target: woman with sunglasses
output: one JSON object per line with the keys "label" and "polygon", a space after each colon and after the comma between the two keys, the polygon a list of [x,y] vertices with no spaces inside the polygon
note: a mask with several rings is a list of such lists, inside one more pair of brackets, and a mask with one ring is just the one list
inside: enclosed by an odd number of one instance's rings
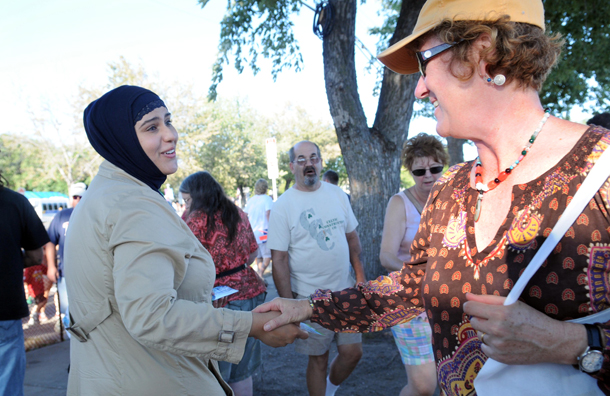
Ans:
{"label": "woman with sunglasses", "polygon": [[[441,175],[442,170],[448,163],[448,156],[441,142],[435,136],[422,133],[406,141],[401,155],[404,168],[411,172],[415,185],[394,195],[389,201],[386,211],[381,244],[380,259],[382,265],[389,271],[400,271],[405,262],[411,262],[410,248],[420,223],[421,214],[434,184]],[[407,373],[408,383],[400,392],[400,396],[424,396],[433,395],[437,387],[436,372],[431,341],[431,331],[426,312],[411,321],[391,327],[391,329]]]}
{"label": "woman with sunglasses", "polygon": [[[560,364],[594,389],[590,394],[610,394],[610,322],[595,320],[590,324],[569,323],[567,319],[584,318],[610,307],[610,182],[600,188],[528,283],[518,302],[504,306],[505,298],[542,245],[602,153],[610,144],[610,131],[601,127],[583,125],[553,117],[543,109],[538,92],[561,53],[562,38],[546,34],[542,0],[428,0],[423,7],[413,32],[379,55],[379,59],[393,71],[403,74],[421,73],[414,95],[432,102],[439,135],[472,140],[478,150],[477,160],[452,167],[434,185],[411,249],[412,261],[402,271],[338,293],[319,289],[306,301],[275,301],[259,309],[281,309],[288,320],[310,319],[328,328],[370,331],[385,328],[417,316],[425,310],[431,323],[439,384],[445,395],[476,394],[476,378],[489,357],[507,365]],[[267,328],[286,321],[278,317]]]}

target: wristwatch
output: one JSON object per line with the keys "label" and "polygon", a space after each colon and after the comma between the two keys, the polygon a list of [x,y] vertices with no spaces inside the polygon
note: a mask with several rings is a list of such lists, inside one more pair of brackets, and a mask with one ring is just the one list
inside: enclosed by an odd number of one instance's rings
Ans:
{"label": "wristwatch", "polygon": [[587,331],[588,345],[587,349],[577,358],[579,367],[579,369],[583,372],[591,374],[595,373],[601,369],[604,358],[602,352],[601,338],[599,329],[596,325],[588,324],[584,324]]}

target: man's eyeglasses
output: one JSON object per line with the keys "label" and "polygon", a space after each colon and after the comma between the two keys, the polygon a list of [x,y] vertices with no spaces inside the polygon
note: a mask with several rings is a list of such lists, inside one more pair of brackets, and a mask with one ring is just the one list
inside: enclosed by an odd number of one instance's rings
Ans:
{"label": "man's eyeglasses", "polygon": [[320,158],[314,155],[315,156],[310,157],[309,159],[301,157],[297,159],[294,161],[292,161],[296,163],[300,166],[304,166],[307,164],[308,160],[310,161],[312,165],[314,165],[320,162]]}
{"label": "man's eyeglasses", "polygon": [[431,174],[437,174],[442,172],[443,170],[443,166],[436,166],[428,168],[412,170],[411,173],[415,176],[416,176],[420,177],[425,175],[427,170],[429,170]]}
{"label": "man's eyeglasses", "polygon": [[451,44],[445,43],[439,45],[423,51],[415,52],[419,67],[419,71],[424,78],[426,77],[426,66],[429,61],[433,58],[437,56],[456,45],[460,43],[452,43]]}
{"label": "man's eyeglasses", "polygon": [[74,196],[71,197],[75,200],[80,199],[81,199],[81,196],[74,195]]}

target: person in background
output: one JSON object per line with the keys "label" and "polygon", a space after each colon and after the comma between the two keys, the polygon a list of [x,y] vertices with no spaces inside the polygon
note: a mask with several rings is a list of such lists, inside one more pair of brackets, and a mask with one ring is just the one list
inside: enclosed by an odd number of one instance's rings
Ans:
{"label": "person in background", "polygon": [[[251,311],[265,301],[266,289],[263,279],[249,266],[257,256],[258,246],[246,214],[233,203],[225,194],[221,185],[207,172],[201,171],[193,174],[184,179],[180,187],[183,198],[189,202],[189,210],[183,214],[183,218],[193,233],[210,254],[216,268],[216,279],[213,287],[226,286],[239,291],[230,295],[223,303],[229,302],[226,308],[236,311]],[[219,362],[220,373],[232,388],[236,396],[251,396],[253,392],[252,375],[261,364],[261,349],[259,340],[249,337],[246,343],[244,355],[239,363]]]}
{"label": "person in background", "polygon": [[[409,171],[415,183],[413,186],[396,194],[390,198],[386,211],[381,244],[380,259],[382,266],[391,272],[401,270],[405,262],[411,262],[410,247],[419,226],[422,212],[434,183],[440,176],[449,159],[442,143],[435,136],[421,133],[405,142],[401,155],[404,168]],[[408,383],[400,392],[400,396],[426,396],[433,395],[437,386],[436,371],[431,340],[432,332],[425,312],[411,321],[390,327],[407,373]]]}
{"label": "person in background", "polygon": [[248,218],[256,239],[258,246],[258,251],[256,261],[258,274],[262,277],[271,260],[271,253],[267,245],[268,223],[271,209],[273,202],[272,198],[267,194],[268,184],[266,180],[261,178],[256,183],[254,189],[255,195],[250,198],[245,206],[244,211],[248,214]]}
{"label": "person in background", "polygon": [[607,129],[610,129],[610,114],[609,112],[605,112],[603,113],[595,114],[592,118],[587,121],[587,125],[596,125],[601,126]]}
{"label": "person in background", "polygon": [[43,260],[43,247],[49,240],[43,224],[30,203],[24,196],[5,187],[0,173],[0,270],[2,274],[0,278],[0,344],[0,395],[23,396],[26,359],[23,329],[21,319],[30,315],[26,300],[23,279],[24,268],[40,265]]}
{"label": "person in background", "polygon": [[88,105],[84,112],[84,126],[91,145],[104,159],[86,194],[73,212],[65,242],[64,269],[70,301],[71,338],[68,395],[229,395],[234,394],[219,374],[216,361],[221,360],[237,363],[242,359],[248,336],[253,336],[272,346],[282,346],[308,334],[295,325],[281,328],[278,333],[265,333],[261,325],[270,318],[259,314],[215,308],[212,304],[212,290],[216,271],[210,255],[164,198],[159,190],[168,176],[178,170],[178,160],[176,150],[178,135],[166,105],[155,93],[137,86],[119,86]]}
{"label": "person in background", "polygon": [[401,271],[343,291],[320,290],[302,301],[277,299],[260,307],[256,311],[281,310],[285,316],[272,321],[265,328],[292,321],[311,320],[333,330],[371,331],[390,327],[426,312],[433,330],[433,342],[439,386],[443,395],[476,395],[476,377],[488,357],[506,365],[560,364],[574,370],[575,377],[590,376],[602,393],[610,395],[610,322],[574,323],[567,320],[585,318],[610,307],[610,285],[606,280],[610,267],[610,182],[606,182],[596,193],[527,284],[517,303],[502,305],[521,274],[546,240],[601,154],[610,148],[610,129],[584,125],[553,117],[541,104],[539,93],[544,81],[559,58],[563,41],[559,35],[546,33],[543,1],[539,0],[428,0],[421,10],[413,32],[377,56],[383,64],[400,74],[420,73],[415,92],[416,97],[432,102],[439,136],[472,140],[477,149],[478,159],[451,167],[433,186],[411,249],[412,260]]}
{"label": "person in background", "polygon": [[69,186],[69,198],[70,208],[58,212],[53,219],[47,230],[50,240],[45,247],[45,254],[48,267],[47,272],[48,279],[52,282],[57,283],[57,292],[59,301],[60,313],[60,319],[66,329],[69,325],[69,303],[64,274],[64,259],[65,239],[70,219],[74,210],[87,190],[87,185],[82,182],[78,182]]}
{"label": "person in background", "polygon": [[[323,163],[319,147],[313,142],[303,141],[296,144],[289,150],[290,168],[295,178],[295,185],[283,193],[274,204],[269,223],[269,247],[272,251],[273,267],[273,277],[279,296],[286,298],[299,298],[310,294],[320,287],[337,288],[353,286],[354,280],[350,273],[350,267],[354,270],[357,282],[365,282],[364,270],[360,258],[361,248],[357,230],[358,224],[345,193],[337,186],[319,181]],[[332,396],[340,385],[353,371],[362,356],[361,334],[343,333],[336,334],[317,324],[311,324],[319,334],[312,333],[306,342],[295,342],[295,351],[309,356],[306,374],[309,393],[314,396]],[[327,376],[329,349],[334,339],[337,343],[338,355],[332,362]]]}
{"label": "person in background", "polygon": [[[35,306],[33,310],[31,311],[29,321],[24,325],[27,328],[45,323],[48,319],[45,312],[45,308],[47,304],[49,288],[46,286],[51,282],[46,281],[44,276],[47,272],[47,261],[43,253],[43,259],[41,264],[25,268],[23,278],[26,288],[26,295],[33,299]],[[43,251],[47,250],[43,247]]]}
{"label": "person in background", "polygon": [[[338,173],[333,170],[328,170],[323,174],[322,179],[322,181],[325,182],[338,186],[339,178],[339,177]],[[349,194],[345,194],[348,196],[348,199],[351,203],[351,198]]]}

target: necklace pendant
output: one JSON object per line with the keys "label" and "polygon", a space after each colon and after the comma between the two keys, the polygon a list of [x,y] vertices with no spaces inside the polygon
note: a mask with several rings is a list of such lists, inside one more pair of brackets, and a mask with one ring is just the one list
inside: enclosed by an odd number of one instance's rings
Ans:
{"label": "necklace pendant", "polygon": [[476,223],[479,219],[482,205],[483,193],[479,193],[476,204],[475,209],[474,220]]}

